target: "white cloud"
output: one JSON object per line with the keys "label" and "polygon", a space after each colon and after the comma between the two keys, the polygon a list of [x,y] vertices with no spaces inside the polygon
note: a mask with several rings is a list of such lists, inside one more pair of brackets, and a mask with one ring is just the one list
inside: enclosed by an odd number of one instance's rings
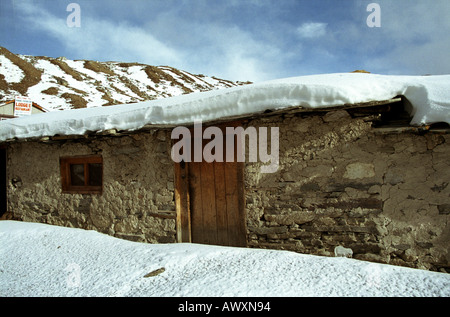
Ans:
{"label": "white cloud", "polygon": [[102,19],[95,19],[82,12],[81,17],[81,27],[69,27],[66,22],[66,16],[57,17],[32,3],[20,5],[19,9],[25,14],[25,18],[36,29],[42,32],[49,34],[58,40],[68,50],[76,56],[83,56],[82,59],[94,58],[105,60],[137,61],[157,65],[170,65],[179,64],[182,58],[178,52],[160,41],[151,34],[143,29],[124,23],[115,23]]}
{"label": "white cloud", "polygon": [[[447,55],[450,50],[450,21],[448,13],[450,9],[450,0],[434,0],[432,5],[427,1],[378,0],[381,10],[381,28],[369,28],[366,23],[366,17],[370,14],[366,10],[366,5],[355,6],[347,19],[329,21],[324,35],[312,45],[304,45],[309,53],[308,65],[314,65],[313,60],[317,60],[315,72],[322,70],[328,72],[333,70],[348,71],[361,68],[374,73],[415,75],[428,74],[450,74],[450,60]],[[314,34],[313,27],[308,27],[303,24],[299,29],[303,35]],[[326,55],[320,55],[316,53],[319,49],[332,55],[332,59]]]}
{"label": "white cloud", "polygon": [[[279,69],[285,54],[279,46],[265,37],[264,31],[252,32],[242,27],[232,23],[225,23],[214,21],[189,19],[175,9],[159,14],[157,18],[148,23],[147,28],[165,37],[172,47],[183,53],[184,59],[183,69],[196,73],[202,73],[216,76],[225,79],[247,81],[259,81],[277,78],[280,74]],[[168,21],[176,21],[176,24],[171,23],[168,28]]]}
{"label": "white cloud", "polygon": [[[108,11],[99,10],[100,4],[87,1],[81,4],[81,28],[69,28],[66,24],[67,12],[53,13],[45,1],[16,1],[16,11],[26,18],[25,24],[40,34],[46,33],[69,54],[85,59],[134,61],[155,65],[168,65],[189,71],[234,80],[245,80],[258,81],[280,77],[364,68],[369,71],[383,73],[450,73],[450,60],[447,53],[450,48],[450,20],[448,16],[450,0],[433,0],[433,6],[426,1],[378,0],[381,8],[381,28],[369,28],[366,24],[367,13],[365,3],[349,1],[344,10],[338,12],[331,6],[321,6],[298,5],[296,1],[286,1],[286,5],[270,0],[251,0],[243,2],[232,0],[223,2],[199,1],[171,1],[169,5],[160,1],[120,1],[108,7]],[[271,13],[256,19],[256,12],[267,12]],[[293,26],[293,21],[307,21]],[[323,10],[315,12],[320,6]]]}
{"label": "white cloud", "polygon": [[426,1],[422,1],[411,3],[411,1],[380,1],[381,11],[381,21],[380,36],[373,38],[374,46],[379,47],[387,46],[391,48],[376,56],[368,62],[368,66],[386,73],[401,74],[450,74],[450,61],[448,54],[450,47],[450,40],[448,36],[450,32],[450,22],[449,18],[450,0],[435,0],[432,5]]}
{"label": "white cloud", "polygon": [[327,23],[307,22],[309,23],[304,23],[300,26],[297,29],[297,33],[300,37],[305,38],[314,38],[323,36],[327,33],[326,32]]}
{"label": "white cloud", "polygon": [[[66,25],[66,13],[59,17],[54,16],[46,10],[29,2],[20,8],[29,23],[32,23],[35,30],[49,34],[60,42],[65,49],[81,59],[111,60],[129,62],[135,61],[152,65],[168,65],[192,72],[201,73],[231,80],[256,81],[272,79],[280,53],[279,49],[261,40],[256,40],[251,33],[244,31],[236,26],[227,26],[210,23],[203,23],[185,19],[176,12],[168,12],[159,16],[160,20],[156,20],[141,26],[133,26],[125,22],[111,21],[100,17],[94,18],[83,12],[83,6],[81,16],[81,28],[71,28]],[[176,21],[176,29],[178,37],[164,37],[167,21]],[[158,34],[162,41],[153,34]]]}
{"label": "white cloud", "polygon": [[[211,26],[201,26],[204,30],[203,37],[204,45],[209,49],[199,49],[196,57],[191,61],[196,63],[196,67],[203,67],[207,65],[208,71],[212,74],[220,74],[224,78],[236,80],[241,80],[260,81],[269,79],[273,79],[274,73],[278,63],[281,53],[279,49],[264,41],[255,39],[253,35],[237,27]],[[210,53],[213,52],[213,57]]]}

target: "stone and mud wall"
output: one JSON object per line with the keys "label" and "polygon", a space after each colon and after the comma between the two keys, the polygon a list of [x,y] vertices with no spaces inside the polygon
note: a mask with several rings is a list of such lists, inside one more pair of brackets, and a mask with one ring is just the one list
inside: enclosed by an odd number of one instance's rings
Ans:
{"label": "stone and mud wall", "polygon": [[[140,242],[161,243],[176,242],[175,207],[173,196],[173,163],[170,157],[170,132],[160,130],[120,137],[108,137],[88,140],[49,144],[34,142],[15,143],[10,145],[8,151],[8,209],[12,214],[13,219],[94,230],[121,238]],[[103,194],[84,194],[62,193],[59,160],[61,156],[75,156],[101,154],[103,159]]]}
{"label": "stone and mud wall", "polygon": [[344,109],[322,114],[258,119],[248,122],[248,126],[279,127],[280,161],[278,172],[271,174],[259,174],[260,163],[247,164],[245,176],[248,244],[253,247],[282,249],[326,256],[335,256],[335,251],[347,249],[345,254],[357,259],[434,270],[450,272],[450,144],[450,136],[445,134],[379,133],[366,118],[352,118]]}

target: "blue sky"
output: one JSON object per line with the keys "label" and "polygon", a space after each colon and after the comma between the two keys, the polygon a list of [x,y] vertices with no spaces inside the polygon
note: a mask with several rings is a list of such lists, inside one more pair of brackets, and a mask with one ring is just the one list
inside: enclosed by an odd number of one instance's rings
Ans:
{"label": "blue sky", "polygon": [[[227,79],[257,82],[278,78],[314,74],[352,71],[358,69],[364,69],[373,73],[414,75],[431,74],[450,74],[450,0],[444,0],[277,0],[45,0],[0,0],[0,44],[14,53],[106,61],[138,62],[153,65],[168,65],[197,74],[203,74]],[[68,27],[66,18],[72,13],[65,10],[70,3],[77,3],[80,8],[80,27]],[[369,27],[367,6],[372,3],[380,4],[380,27]]]}

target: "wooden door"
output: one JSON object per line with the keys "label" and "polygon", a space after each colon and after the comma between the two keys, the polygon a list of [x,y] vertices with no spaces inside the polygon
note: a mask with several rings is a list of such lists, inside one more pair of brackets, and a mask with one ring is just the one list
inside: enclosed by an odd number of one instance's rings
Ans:
{"label": "wooden door", "polygon": [[[179,215],[177,224],[178,228],[179,241],[205,244],[231,246],[246,246],[246,230],[244,210],[243,171],[243,163],[236,160],[232,162],[207,162],[203,160],[199,162],[192,162],[176,164],[175,169],[176,177],[176,195],[177,211]],[[224,146],[225,148],[225,129],[223,129]],[[209,140],[202,140],[204,146]],[[225,156],[225,149],[222,149],[223,153]]]}
{"label": "wooden door", "polygon": [[0,148],[0,218],[7,210],[7,173],[6,166],[7,164],[6,149],[2,148]]}

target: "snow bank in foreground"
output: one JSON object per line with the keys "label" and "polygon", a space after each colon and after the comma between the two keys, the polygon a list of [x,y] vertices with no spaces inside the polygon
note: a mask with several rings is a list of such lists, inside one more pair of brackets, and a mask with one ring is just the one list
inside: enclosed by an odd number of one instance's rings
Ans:
{"label": "snow bank in foreground", "polygon": [[[9,221],[0,221],[0,296],[187,296],[192,297],[209,296],[282,297],[301,296],[450,296],[450,275],[442,273],[372,263],[345,258],[331,258],[299,254],[294,252],[185,244],[154,245],[125,241],[92,231],[39,224]],[[144,276],[159,269],[154,276]]]}
{"label": "snow bank in foreground", "polygon": [[450,124],[450,75],[434,76],[392,76],[358,73],[340,73],[289,78],[207,92],[197,93],[133,104],[70,110],[36,115],[30,117],[4,121],[0,123],[0,141],[15,138],[23,138],[59,135],[83,134],[89,131],[101,131],[110,129],[127,130],[136,130],[147,124],[185,124],[200,120],[204,122],[224,117],[247,114],[270,109],[278,109],[293,106],[301,106],[307,108],[320,108],[365,102],[387,100],[399,95],[404,95],[413,105],[413,118],[411,124],[416,125],[438,122],[446,122]]}

